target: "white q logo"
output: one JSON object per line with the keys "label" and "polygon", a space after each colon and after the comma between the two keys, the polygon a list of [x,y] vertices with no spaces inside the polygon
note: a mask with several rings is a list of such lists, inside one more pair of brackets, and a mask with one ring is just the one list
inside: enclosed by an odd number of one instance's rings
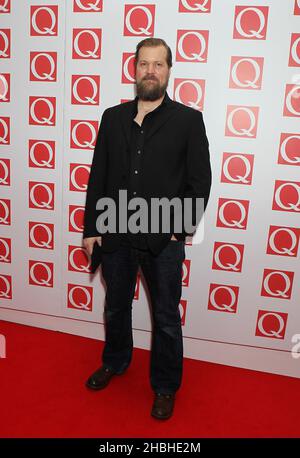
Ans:
{"label": "white q logo", "polygon": [[287,162],[293,164],[298,164],[300,161],[300,149],[299,147],[297,148],[298,152],[298,157],[297,155],[290,158],[287,156],[287,152],[286,150],[288,142],[293,139],[297,139],[299,142],[300,144],[300,136],[298,135],[292,135],[288,137],[282,142],[282,144],[280,149],[280,153],[283,159]]}
{"label": "white q logo", "polygon": [[[295,256],[296,254],[294,250],[297,244],[297,239],[296,235],[292,230],[285,228],[281,228],[274,230],[271,235],[269,241],[270,246],[273,252],[283,255]],[[282,232],[287,233],[290,237],[291,242],[291,246],[288,248],[289,247],[284,247],[281,249],[277,248],[275,241],[275,238],[277,234],[281,233]]]}
{"label": "white q logo", "polygon": [[200,110],[199,106],[201,102],[202,96],[202,89],[200,85],[195,81],[191,80],[187,80],[180,82],[176,88],[175,93],[175,99],[181,103],[183,103],[180,96],[180,92],[181,90],[184,85],[190,85],[194,87],[196,91],[197,95],[197,97],[195,101],[188,101],[187,105],[195,109]]}
{"label": "white q logo", "polygon": [[[52,166],[51,162],[53,158],[53,150],[51,146],[46,142],[40,141],[36,141],[31,147],[29,154],[29,156],[31,160],[36,166],[41,167],[45,167],[52,168]],[[48,151],[49,157],[48,161],[44,160],[41,160],[41,162],[38,162],[35,157],[35,149],[37,145],[41,145],[45,146],[46,150]]]}
{"label": "white q logo", "polygon": [[[231,200],[225,202],[220,206],[219,211],[219,217],[222,223],[227,226],[230,227],[235,227],[241,229],[245,228],[245,225],[242,224],[246,216],[246,210],[242,203],[237,201]],[[231,204],[238,207],[240,211],[240,219],[239,221],[232,219],[230,223],[225,217],[224,213],[225,209],[228,204]]]}
{"label": "white q logo", "polygon": [[[32,59],[31,68],[32,73],[35,77],[36,78],[40,80],[45,80],[54,81],[54,77],[52,76],[55,70],[55,62],[52,56],[46,53],[39,53]],[[43,75],[39,75],[36,69],[36,62],[39,57],[44,57],[49,60],[50,66],[50,73],[45,73],[44,71]]]}
{"label": "white q logo", "polygon": [[[270,313],[266,313],[261,316],[258,322],[258,328],[261,333],[269,337],[272,337],[283,338],[283,336],[281,333],[284,327],[284,321],[281,315],[280,315],[276,313],[268,312]],[[277,319],[278,325],[278,330],[274,330],[274,329],[267,332],[264,327],[264,321],[266,317],[271,316]]]}
{"label": "white q logo", "polygon": [[[74,47],[77,54],[82,57],[87,58],[91,57],[94,58],[99,58],[100,56],[97,52],[100,46],[99,39],[97,35],[94,31],[90,30],[83,30],[76,35],[74,42]],[[87,50],[86,53],[82,52],[79,46],[79,38],[84,34],[90,35],[93,39],[94,43],[94,49],[92,50]]]}
{"label": "white q logo", "polygon": [[[249,38],[254,37],[258,38],[262,38],[264,37],[261,33],[265,25],[265,17],[263,13],[260,9],[253,7],[243,9],[237,16],[236,19],[236,28],[239,34],[245,37]],[[255,13],[258,17],[260,21],[260,25],[258,30],[249,30],[249,34],[243,30],[241,23],[242,17],[247,11],[251,11]]]}
{"label": "white q logo", "polygon": [[208,11],[208,7],[207,9],[206,6],[208,2],[208,0],[204,0],[201,5],[201,3],[195,3],[194,5],[190,5],[188,1],[189,0],[181,0],[182,5],[188,10],[193,11],[200,11],[204,12]]}
{"label": "white q logo", "polygon": [[[53,29],[55,28],[56,21],[56,17],[54,12],[51,8],[47,7],[40,7],[35,10],[32,16],[32,25],[35,31],[39,34],[45,35],[49,34],[50,35],[54,35],[55,33]],[[39,28],[36,22],[36,17],[38,13],[43,10],[46,11],[49,15],[51,19],[51,26],[49,27],[44,27],[43,30]]]}
{"label": "white q logo", "polygon": [[[234,306],[236,300],[236,296],[234,291],[230,287],[226,286],[218,286],[212,290],[210,297],[210,301],[214,308],[219,309],[217,310],[225,311],[223,310],[234,312],[233,306]],[[218,290],[224,290],[229,292],[230,298],[231,299],[229,304],[221,303],[222,304],[217,304],[215,296]]]}
{"label": "white q logo", "polygon": [[[54,114],[54,107],[51,101],[45,98],[38,98],[32,102],[30,109],[30,113],[32,118],[37,124],[41,124],[54,125],[54,121],[50,121]],[[49,117],[42,117],[42,119],[40,119],[36,116],[35,111],[35,107],[38,102],[44,103],[48,106],[49,110]]]}
{"label": "white q logo", "polygon": [[[237,155],[230,156],[224,161],[223,172],[226,178],[230,181],[238,183],[242,183],[247,184],[250,180],[247,179],[251,171],[251,166],[249,161],[248,158],[241,155],[235,154]],[[229,169],[230,163],[232,159],[239,159],[244,163],[245,167],[245,173],[243,176],[239,175],[237,175],[234,177],[230,174]]]}
{"label": "white q logo", "polygon": [[[92,124],[88,122],[83,121],[76,124],[75,124],[72,130],[72,139],[75,145],[76,145],[81,148],[89,148],[93,149],[97,134],[95,129],[93,125]],[[89,141],[86,140],[82,143],[80,143],[77,137],[77,130],[80,125],[86,126],[88,127],[92,135],[92,139]]]}
{"label": "white q logo", "polygon": [[[143,6],[135,6],[128,11],[125,22],[127,28],[131,33],[136,35],[140,35],[144,34],[149,36],[151,33],[149,30],[151,26],[152,22],[152,17],[151,13],[149,9]],[[142,10],[145,14],[147,18],[147,26],[146,28],[140,27],[136,30],[132,27],[131,22],[131,17],[132,13],[136,10]]]}
{"label": "white q logo", "polygon": [[[42,183],[38,183],[33,186],[32,187],[30,191],[30,199],[32,202],[36,207],[52,209],[51,202],[53,196],[52,195],[51,189],[46,185]],[[34,195],[36,188],[38,188],[40,187],[44,189],[45,189],[48,195],[48,201],[46,202],[42,202],[38,203],[35,198],[35,195]]]}
{"label": "white q logo", "polygon": [[[88,77],[79,77],[75,82],[73,86],[73,92],[75,99],[81,103],[86,104],[88,103],[95,104],[97,103],[95,99],[98,91],[97,85],[96,81],[92,78]],[[78,91],[78,85],[80,81],[85,81],[86,86],[89,82],[92,87],[93,92],[91,97],[85,96],[84,100],[79,96]]]}
{"label": "white q logo", "polygon": [[7,12],[9,11],[7,7],[8,3],[8,0],[4,0],[3,4],[1,5],[0,6],[0,12],[8,13]]}
{"label": "white q logo", "polygon": [[[241,258],[241,256],[240,252],[236,246],[228,244],[223,244],[216,249],[215,256],[215,260],[217,265],[221,268],[225,270],[229,270],[238,271],[238,267],[237,267],[240,262]],[[227,247],[231,249],[234,253],[236,258],[236,260],[235,264],[232,264],[228,262],[225,264],[227,265],[223,265],[220,259],[220,255],[222,250]]]}
{"label": "white q logo", "polygon": [[[268,274],[264,279],[263,284],[265,291],[270,295],[276,297],[288,298],[289,296],[287,293],[290,288],[291,284],[289,276],[285,273],[280,271],[273,271]],[[281,276],[285,283],[285,287],[283,291],[278,289],[275,291],[271,290],[269,283],[270,280],[272,276],[276,274],[280,276]]]}
{"label": "white q logo", "polygon": [[0,101],[8,101],[8,98],[6,97],[8,92],[8,82],[5,77],[4,75],[0,74],[0,91],[1,89],[0,96]]}
{"label": "white q logo", "polygon": [[[242,58],[236,62],[232,68],[232,78],[234,82],[236,85],[244,88],[248,88],[250,87],[254,89],[260,87],[256,84],[259,79],[260,75],[260,67],[258,63],[258,62],[251,58]],[[248,80],[243,81],[245,82],[240,81],[237,75],[238,66],[243,62],[247,62],[251,64],[255,71],[255,75],[253,80],[252,81]]]}
{"label": "white q logo", "polygon": [[[190,31],[185,33],[180,37],[180,38],[178,42],[178,50],[180,54],[185,60],[193,61],[197,61],[201,62],[206,60],[202,56],[206,49],[206,42],[204,37],[201,33],[194,31]],[[199,54],[195,53],[192,53],[189,57],[185,52],[183,48],[183,43],[185,38],[190,35],[195,36],[198,40],[200,44],[200,50]]]}
{"label": "white q logo", "polygon": [[[250,132],[255,128],[255,125],[256,121],[254,112],[249,108],[245,107],[238,107],[231,111],[231,112],[228,117],[228,122],[227,120],[229,130],[235,135],[240,136],[254,137],[254,133]],[[248,129],[244,128],[241,128],[240,131],[236,130],[233,123],[233,118],[235,114],[241,112],[245,112],[248,116],[250,121],[250,125]]]}
{"label": "white q logo", "polygon": [[101,11],[101,10],[98,6],[100,2],[100,0],[95,0],[95,2],[93,3],[89,2],[87,6],[82,5],[82,4],[81,0],[75,0],[78,7],[85,11]]}
{"label": "white q logo", "polygon": [[[299,212],[300,210],[300,206],[299,208],[300,202],[300,186],[296,183],[290,182],[286,182],[288,183],[284,183],[279,186],[278,187],[275,193],[275,200],[278,206],[283,209],[286,210],[293,210],[297,212]],[[281,199],[281,191],[285,189],[284,188],[289,186],[295,189],[297,193],[298,197],[298,199],[296,203],[288,202],[286,206]]]}
{"label": "white q logo", "polygon": [[2,160],[0,158],[0,167],[1,165],[4,171],[4,175],[2,178],[0,175],[0,184],[3,185],[7,185],[8,183],[7,179],[9,175],[9,170],[6,163]]}
{"label": "white q logo", "polygon": [[[91,297],[90,293],[86,288],[78,286],[74,286],[76,287],[72,287],[69,292],[69,298],[70,302],[74,308],[87,310],[91,310],[91,309],[89,305],[91,302]],[[86,303],[79,302],[81,303],[78,304],[76,303],[73,296],[74,292],[77,289],[84,292],[86,297]]]}
{"label": "white q logo", "polygon": [[2,37],[4,42],[4,49],[0,50],[0,57],[8,57],[8,53],[7,53],[9,46],[8,36],[2,31],[0,29],[0,37]]}

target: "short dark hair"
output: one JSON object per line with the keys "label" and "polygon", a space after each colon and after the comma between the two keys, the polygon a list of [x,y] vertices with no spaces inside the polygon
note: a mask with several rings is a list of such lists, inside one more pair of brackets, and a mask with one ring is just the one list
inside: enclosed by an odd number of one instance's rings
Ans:
{"label": "short dark hair", "polygon": [[160,38],[155,38],[152,37],[144,39],[137,44],[136,49],[134,63],[135,67],[136,67],[138,60],[139,56],[139,52],[142,47],[150,47],[163,46],[165,47],[167,51],[167,55],[166,59],[168,67],[172,67],[172,52],[170,48],[164,40]]}

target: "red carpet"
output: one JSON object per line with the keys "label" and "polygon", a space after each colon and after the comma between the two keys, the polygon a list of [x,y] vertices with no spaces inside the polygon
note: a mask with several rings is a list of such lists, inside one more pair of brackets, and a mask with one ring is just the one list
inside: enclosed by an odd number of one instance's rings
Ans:
{"label": "red carpet", "polygon": [[6,336],[7,359],[0,359],[1,405],[0,428],[0,437],[66,437],[131,438],[135,437],[152,438],[248,437],[300,437],[299,410],[300,379],[268,374],[189,359],[185,359],[183,383],[178,393],[173,417],[166,421],[154,420],[150,415],[153,398],[148,376],[149,352],[135,348],[131,366],[123,376],[113,378],[107,389],[96,392],[89,391],[84,385],[87,378],[100,364],[100,358],[103,342],[86,338],[1,321],[0,333]]}

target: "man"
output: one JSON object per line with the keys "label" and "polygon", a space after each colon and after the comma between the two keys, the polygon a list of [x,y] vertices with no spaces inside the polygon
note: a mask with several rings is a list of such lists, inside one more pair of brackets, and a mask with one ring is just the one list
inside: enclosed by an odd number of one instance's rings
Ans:
{"label": "man", "polygon": [[[185,238],[188,232],[174,229],[175,211],[169,213],[169,230],[163,230],[161,222],[157,233],[150,230],[144,232],[102,231],[99,217],[101,213],[96,205],[98,199],[109,197],[113,199],[119,212],[119,190],[126,190],[129,199],[142,198],[151,205],[152,199],[168,199],[179,198],[203,199],[206,208],[211,186],[211,173],[208,144],[201,112],[171,100],[166,91],[172,66],[172,53],[165,41],[157,38],[147,38],[137,45],[135,57],[136,96],[134,100],[106,109],[103,114],[93,158],[88,186],[84,222],[83,241],[88,253],[92,254],[95,242],[100,244],[102,253],[102,272],[106,285],[106,292],[104,313],[106,334],[106,339],[102,357],[102,366],[91,375],[86,384],[90,389],[101,389],[107,386],[112,376],[122,374],[130,364],[133,346],[132,331],[132,305],[138,268],[140,265],[150,293],[152,318],[152,337],[150,375],[151,386],[155,394],[151,414],[158,419],[169,419],[173,412],[176,392],[181,385],[183,360],[183,344],[179,303],[181,297],[182,265],[185,258]],[[195,221],[195,205],[189,219]]]}

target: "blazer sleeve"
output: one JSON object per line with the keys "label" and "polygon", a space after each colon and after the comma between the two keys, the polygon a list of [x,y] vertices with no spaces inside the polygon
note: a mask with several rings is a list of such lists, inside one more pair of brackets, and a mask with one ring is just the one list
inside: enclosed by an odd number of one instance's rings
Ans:
{"label": "blazer sleeve", "polygon": [[96,209],[96,204],[99,198],[103,197],[105,192],[106,184],[107,147],[106,137],[107,135],[107,114],[108,108],[103,113],[98,133],[91,166],[87,189],[84,218],[83,238],[96,236],[100,236],[96,228],[96,221],[100,211]]}
{"label": "blazer sleeve", "polygon": [[[202,113],[195,110],[191,122],[187,141],[186,160],[186,171],[183,197],[188,197],[192,199],[192,212],[189,212],[188,217],[194,226],[198,226],[201,219],[202,214],[197,215],[196,208],[196,198],[204,198],[204,210],[206,209],[210,193],[212,176],[210,160],[209,143],[207,137]],[[175,237],[182,240],[188,235],[192,235],[192,233],[185,232],[183,224],[182,234],[175,234]],[[184,209],[184,200],[182,203],[182,209]],[[182,218],[185,217],[183,213]]]}

